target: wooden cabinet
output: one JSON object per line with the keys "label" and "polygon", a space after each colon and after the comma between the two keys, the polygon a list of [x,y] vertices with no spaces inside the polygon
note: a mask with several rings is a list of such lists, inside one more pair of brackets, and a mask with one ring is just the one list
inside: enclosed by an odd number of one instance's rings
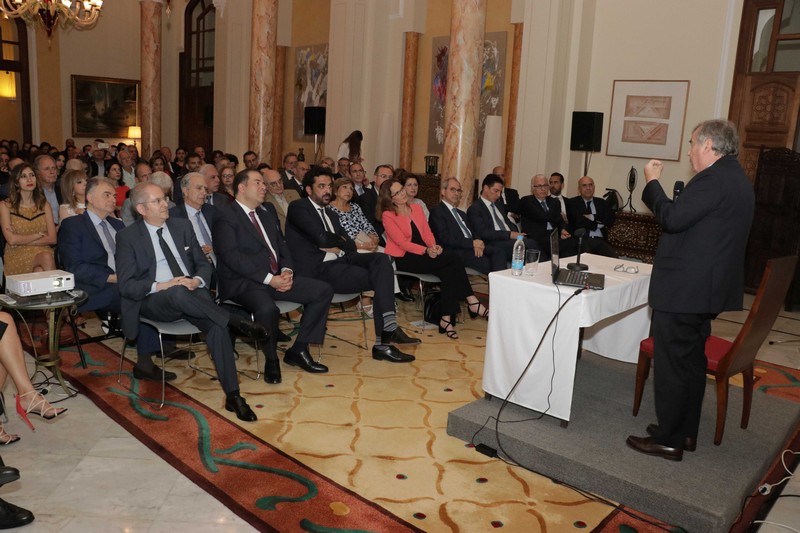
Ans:
{"label": "wooden cabinet", "polygon": [[[800,248],[800,153],[784,148],[761,149],[754,186],[756,202],[754,217],[747,246],[745,262],[745,287],[754,292],[759,284],[768,259],[789,255],[797,255]],[[791,311],[800,308],[800,284],[796,275],[786,299],[786,308]]]}

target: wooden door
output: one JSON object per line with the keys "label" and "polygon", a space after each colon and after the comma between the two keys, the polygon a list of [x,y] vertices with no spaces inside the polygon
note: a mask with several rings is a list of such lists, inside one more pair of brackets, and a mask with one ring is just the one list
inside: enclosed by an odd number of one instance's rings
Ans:
{"label": "wooden door", "polygon": [[213,147],[214,54],[215,46],[215,8],[210,0],[191,0],[187,5],[184,16],[185,31],[184,42],[184,51],[180,57],[180,72],[179,145],[190,151],[197,146],[204,147],[207,155],[211,154]]}

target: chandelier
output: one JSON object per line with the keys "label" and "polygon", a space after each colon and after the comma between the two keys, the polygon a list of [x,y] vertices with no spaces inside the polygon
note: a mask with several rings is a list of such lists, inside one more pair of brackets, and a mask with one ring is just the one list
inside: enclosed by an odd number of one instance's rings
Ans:
{"label": "chandelier", "polygon": [[0,12],[7,18],[21,18],[27,23],[33,26],[37,21],[42,24],[49,38],[50,38],[55,27],[60,21],[63,26],[71,25],[81,29],[92,26],[98,19],[103,1],[99,0],[0,0]]}

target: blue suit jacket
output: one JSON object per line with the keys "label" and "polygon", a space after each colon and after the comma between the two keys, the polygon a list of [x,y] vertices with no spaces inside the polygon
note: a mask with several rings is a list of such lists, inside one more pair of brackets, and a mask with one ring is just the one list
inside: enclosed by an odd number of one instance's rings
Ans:
{"label": "blue suit jacket", "polygon": [[[74,274],[76,287],[86,291],[90,298],[80,307],[81,311],[104,309],[119,311],[119,285],[107,282],[108,276],[115,273],[108,265],[108,255],[88,213],[85,212],[79,215],[67,218],[61,222],[57,244],[59,256],[64,269]],[[119,233],[125,226],[120,220],[108,216],[105,220]]]}

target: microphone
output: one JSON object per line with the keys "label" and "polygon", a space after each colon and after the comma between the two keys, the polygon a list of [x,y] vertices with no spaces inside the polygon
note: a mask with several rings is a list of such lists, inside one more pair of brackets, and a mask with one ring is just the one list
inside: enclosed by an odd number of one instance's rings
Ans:
{"label": "microphone", "polygon": [[588,270],[588,265],[580,263],[580,257],[581,251],[582,239],[586,232],[585,228],[579,228],[572,234],[578,238],[578,249],[576,261],[575,263],[570,263],[566,266],[568,270],[577,271],[583,271]]}
{"label": "microphone", "polygon": [[674,185],[673,192],[673,201],[675,201],[683,191],[685,186],[683,181],[676,181]]}

